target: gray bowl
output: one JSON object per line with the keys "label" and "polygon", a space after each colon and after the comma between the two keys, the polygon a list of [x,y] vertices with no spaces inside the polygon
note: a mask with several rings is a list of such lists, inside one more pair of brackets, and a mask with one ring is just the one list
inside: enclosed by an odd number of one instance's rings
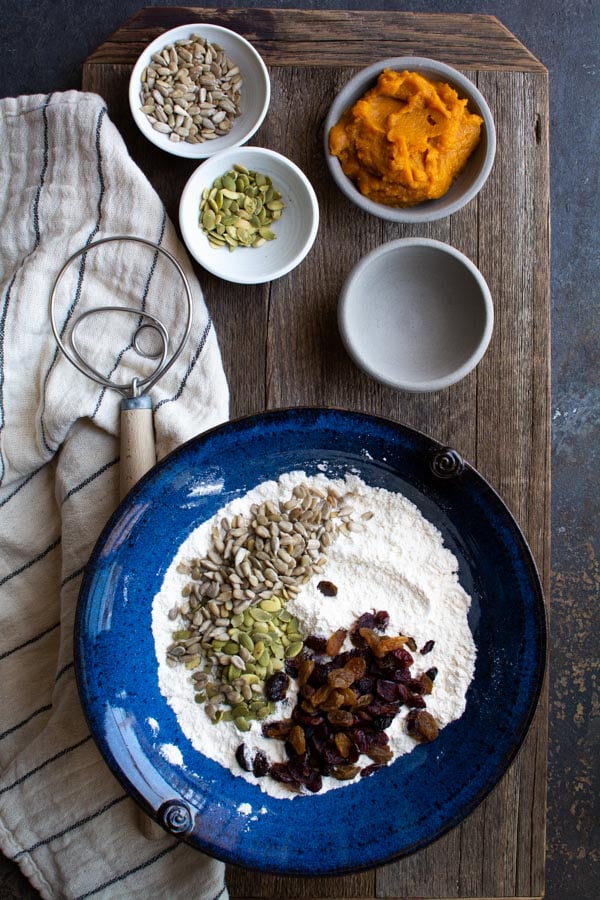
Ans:
{"label": "gray bowl", "polygon": [[[326,118],[324,131],[325,155],[330,172],[341,191],[360,208],[371,214],[390,221],[413,224],[432,221],[451,215],[472,200],[482,188],[490,173],[495,156],[496,138],[494,122],[489,107],[480,92],[468,78],[451,66],[431,59],[419,57],[394,57],[377,62],[358,72],[345,86],[336,97]],[[412,207],[400,208],[377,203],[363,196],[351,180],[344,173],[339,159],[329,153],[329,132],[346,110],[350,107],[368,90],[376,85],[379,75],[386,68],[398,71],[415,71],[428,78],[449,83],[461,97],[467,97],[469,110],[481,116],[483,120],[481,139],[478,146],[469,159],[465,168],[445,195],[438,199],[424,202]]]}
{"label": "gray bowl", "polygon": [[493,306],[489,289],[479,270],[467,257],[451,246],[435,240],[420,238],[405,238],[384,244],[361,259],[348,276],[341,293],[338,306],[338,324],[343,342],[352,360],[371,377],[393,388],[414,392],[429,392],[443,389],[459,381],[475,368],[485,353],[491,337],[493,325]]}

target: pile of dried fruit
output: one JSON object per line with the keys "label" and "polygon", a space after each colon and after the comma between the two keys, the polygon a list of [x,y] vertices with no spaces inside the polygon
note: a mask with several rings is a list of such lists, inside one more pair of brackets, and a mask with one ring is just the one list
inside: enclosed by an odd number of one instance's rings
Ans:
{"label": "pile of dried fruit", "polygon": [[[264,736],[285,742],[287,761],[270,763],[260,750],[254,757],[242,743],[235,755],[241,767],[259,777],[267,774],[293,791],[319,792],[324,775],[344,781],[367,776],[389,763],[393,756],[386,731],[404,706],[409,709],[406,721],[407,732],[419,742],[430,742],[438,736],[438,725],[426,708],[425,696],[431,693],[437,670],[433,668],[415,678],[410,671],[416,646],[413,639],[404,635],[388,636],[384,633],[390,620],[386,611],[363,614],[355,623],[349,635],[353,648],[341,652],[348,633],[342,628],[327,638],[316,636],[306,637],[304,653],[285,662],[285,672],[280,674],[277,700],[282,698],[286,675],[298,680],[298,699],[289,718],[262,723]],[[434,644],[430,640],[421,650],[422,654],[429,652]],[[371,761],[366,765],[360,765],[362,755]]]}
{"label": "pile of dried fruit", "polygon": [[287,500],[252,505],[249,517],[241,515],[225,518],[212,528],[210,544],[205,556],[180,563],[177,571],[190,577],[182,590],[183,598],[170,610],[169,617],[181,623],[167,649],[167,665],[182,665],[190,670],[197,703],[202,704],[211,722],[233,721],[240,731],[248,731],[252,720],[262,720],[275,711],[274,703],[278,698],[269,687],[268,679],[282,671],[287,660],[297,657],[303,649],[303,639],[297,619],[285,608],[286,600],[297,595],[310,578],[323,572],[331,542],[340,534],[361,531],[365,525],[353,520],[351,507],[343,496],[330,487],[327,492],[298,483]]}

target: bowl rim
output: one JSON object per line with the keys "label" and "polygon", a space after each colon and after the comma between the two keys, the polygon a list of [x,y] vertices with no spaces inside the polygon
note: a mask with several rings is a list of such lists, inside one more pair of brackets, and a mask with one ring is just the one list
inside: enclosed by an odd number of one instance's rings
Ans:
{"label": "bowl rim", "polygon": [[[313,245],[318,231],[320,216],[317,195],[308,177],[299,166],[288,157],[277,151],[267,148],[251,145],[225,148],[200,163],[187,181],[181,194],[178,211],[179,225],[184,242],[189,252],[202,267],[215,276],[230,283],[243,284],[264,284],[276,280],[294,269],[306,257]],[[231,157],[235,153],[236,161],[243,162],[245,156],[255,153],[267,158],[276,160],[294,173],[308,197],[311,214],[310,229],[299,250],[286,264],[281,266],[267,276],[263,275],[250,276],[243,273],[243,267],[238,276],[224,274],[218,266],[213,266],[195,251],[195,242],[187,237],[190,234],[188,220],[184,213],[184,207],[189,201],[190,195],[198,192],[198,184],[201,180],[202,170],[207,168],[208,164],[217,165],[220,161]],[[225,167],[233,163],[224,162]]]}
{"label": "bowl rim", "polygon": [[[359,70],[336,95],[329,109],[324,126],[324,148],[328,168],[337,185],[345,196],[368,213],[385,220],[411,224],[434,221],[450,216],[471,201],[479,192],[487,180],[494,162],[496,150],[496,129],[489,105],[475,84],[461,72],[448,64],[428,57],[402,56],[381,60]],[[412,207],[400,208],[377,203],[364,196],[344,173],[338,158],[329,152],[329,132],[344,110],[375,83],[378,76],[385,68],[417,70],[430,70],[442,76],[461,91],[469,101],[478,107],[478,112],[483,119],[483,134],[486,144],[481,170],[471,186],[459,197],[442,210],[432,207],[437,201],[426,201]],[[352,96],[360,88],[360,93],[352,100]]]}
{"label": "bowl rim", "polygon": [[[250,41],[232,29],[207,22],[194,22],[180,25],[163,32],[152,41],[146,45],[136,60],[129,79],[128,90],[128,98],[131,115],[140,132],[154,145],[172,155],[188,159],[206,159],[225,149],[242,145],[254,135],[263,122],[269,108],[271,96],[271,86],[269,73],[265,62]],[[240,43],[255,61],[262,76],[263,101],[258,115],[249,129],[236,140],[225,147],[221,146],[211,149],[217,141],[206,141],[201,144],[174,143],[166,140],[165,136],[154,130],[139,109],[139,95],[141,75],[151,54],[164,46],[197,31],[212,42],[225,35]]]}
{"label": "bowl rim", "polygon": [[[338,326],[344,347],[352,360],[362,371],[377,381],[395,389],[413,393],[428,393],[444,389],[458,382],[475,369],[487,350],[492,336],[494,321],[494,311],[491,293],[484,277],[475,264],[464,254],[451,245],[431,238],[409,237],[389,241],[375,248],[360,259],[350,271],[343,285],[339,296],[337,312]],[[479,288],[484,310],[484,329],[475,349],[460,366],[447,375],[420,382],[389,378],[385,376],[362,358],[355,341],[350,339],[348,323],[349,321],[348,308],[352,288],[357,279],[374,260],[393,252],[415,246],[424,247],[440,251],[452,256],[465,266],[473,276]]]}

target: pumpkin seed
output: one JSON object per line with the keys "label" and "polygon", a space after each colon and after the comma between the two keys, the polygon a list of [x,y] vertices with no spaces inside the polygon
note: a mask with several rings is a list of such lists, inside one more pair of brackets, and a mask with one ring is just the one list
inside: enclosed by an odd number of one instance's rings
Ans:
{"label": "pumpkin seed", "polygon": [[[245,169],[242,173],[235,166],[215,179],[210,189],[204,189],[201,194],[199,223],[213,250],[226,245],[232,250],[240,246],[258,248],[268,241],[276,239],[276,233],[269,227],[275,219],[280,217],[285,206],[280,193],[273,188],[269,176]],[[257,532],[259,538],[270,539],[270,533],[263,524]],[[215,241],[215,233],[225,239],[221,242]]]}

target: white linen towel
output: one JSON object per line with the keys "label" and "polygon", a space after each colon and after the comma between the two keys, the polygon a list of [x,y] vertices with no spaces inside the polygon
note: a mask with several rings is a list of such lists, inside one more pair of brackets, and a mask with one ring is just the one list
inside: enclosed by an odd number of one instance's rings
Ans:
{"label": "white linen towel", "polygon": [[[0,844],[44,898],[129,898],[140,897],[225,899],[224,866],[168,835],[148,842],[137,828],[137,808],[109,771],[96,748],[80,708],[73,668],[73,619],[83,567],[102,528],[118,502],[118,395],[85,378],[59,353],[50,328],[48,306],[51,287],[63,262],[79,248],[109,234],[134,234],[160,244],[176,256],[190,280],[194,296],[194,325],[182,356],[152,390],[158,456],[228,417],[228,391],[216,337],[197,280],[156,193],[131,159],[99,96],[74,92],[0,100],[0,510]],[[172,334],[182,325],[182,285],[174,266],[146,246],[118,243],[90,251],[73,264],[57,307],[61,329],[87,305],[116,304],[144,308],[160,317]],[[90,322],[83,342],[93,364],[118,381],[129,382],[138,371],[131,317],[111,315],[110,332],[98,319]]]}

